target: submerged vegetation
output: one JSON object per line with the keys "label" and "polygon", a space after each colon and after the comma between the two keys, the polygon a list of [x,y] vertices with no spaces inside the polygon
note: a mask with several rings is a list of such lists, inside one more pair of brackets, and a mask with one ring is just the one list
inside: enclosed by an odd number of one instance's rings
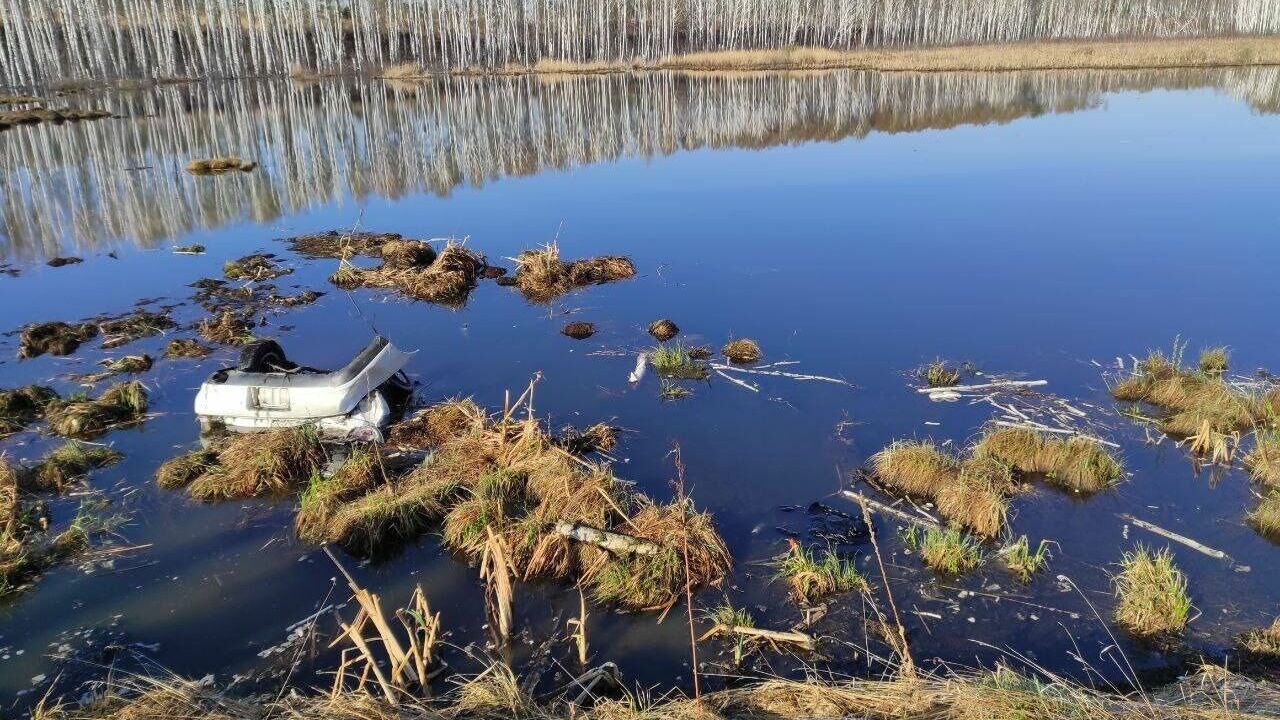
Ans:
{"label": "submerged vegetation", "polygon": [[1048,547],[1048,541],[1042,540],[1033,552],[1027,536],[1022,535],[1004,552],[1004,561],[1006,566],[1020,582],[1025,583],[1029,582],[1035,574],[1046,567],[1049,556]]}
{"label": "submerged vegetation", "polygon": [[1189,622],[1192,608],[1185,575],[1175,566],[1171,552],[1167,548],[1155,551],[1139,546],[1135,551],[1125,553],[1120,564],[1120,571],[1114,578],[1117,601],[1114,616],[1119,625],[1136,636],[1162,640],[1168,639],[1181,633]]}
{"label": "submerged vegetation", "polygon": [[20,478],[20,483],[24,488],[39,491],[62,493],[66,491],[74,482],[84,477],[89,471],[117,463],[123,457],[120,453],[109,447],[90,445],[72,440],[46,454],[34,468]]}
{"label": "submerged vegetation", "polygon": [[830,549],[819,557],[813,550],[793,542],[788,551],[774,561],[778,579],[784,580],[789,585],[792,597],[799,603],[807,605],[818,604],[833,595],[854,591],[864,592],[869,589],[867,581],[856,568],[852,561],[841,557]]}

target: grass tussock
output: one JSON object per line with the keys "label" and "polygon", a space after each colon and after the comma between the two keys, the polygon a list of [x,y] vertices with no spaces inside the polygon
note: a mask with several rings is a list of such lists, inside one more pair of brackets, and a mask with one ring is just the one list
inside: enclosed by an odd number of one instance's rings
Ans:
{"label": "grass tussock", "polygon": [[335,473],[326,478],[319,471],[313,472],[300,496],[300,506],[295,518],[295,529],[299,538],[309,542],[322,543],[328,540],[328,527],[334,513],[343,503],[360,495],[367,493],[379,483],[385,481],[382,462],[377,449],[355,447]]}
{"label": "grass tussock", "polygon": [[940,488],[934,498],[939,513],[952,522],[961,525],[975,534],[984,538],[992,538],[998,535],[1005,525],[1009,509],[1009,498],[1014,486],[1012,474],[1008,466],[1000,461],[989,457],[977,456],[963,460],[957,477]]}
{"label": "grass tussock", "polygon": [[542,248],[524,251],[516,259],[515,285],[530,302],[545,303],[579,288],[633,278],[637,272],[631,259],[619,256],[606,256],[565,262],[560,257],[558,246],[553,242]]}
{"label": "grass tussock", "polygon": [[978,567],[982,561],[981,547],[978,541],[954,528],[948,528],[940,530],[932,528],[922,531],[913,528],[906,533],[914,538],[907,543],[915,546],[925,564],[936,572],[948,575],[960,575]]}
{"label": "grass tussock", "polygon": [[257,340],[252,328],[253,324],[252,317],[248,314],[229,310],[225,310],[198,322],[196,328],[197,332],[207,340],[216,343],[230,345],[247,345]]}
{"label": "grass tussock", "polygon": [[1280,541],[1280,490],[1271,489],[1265,492],[1259,502],[1247,515],[1247,521],[1258,533],[1271,540]]}
{"label": "grass tussock", "polygon": [[29,385],[11,390],[0,390],[0,438],[19,432],[43,417],[46,409],[59,395],[49,387],[37,385]]}
{"label": "grass tussock", "polygon": [[162,356],[167,359],[202,359],[212,354],[213,350],[192,339],[183,339],[171,340],[166,346]]}
{"label": "grass tussock", "polygon": [[1272,660],[1280,659],[1280,618],[1277,618],[1270,626],[1249,631],[1237,638],[1237,646],[1243,651],[1253,657]]}
{"label": "grass tussock", "polygon": [[97,325],[90,323],[71,324],[59,321],[29,324],[22,329],[19,340],[19,358],[27,359],[46,354],[57,356],[65,356],[74,353],[81,344],[97,336],[99,331]]}
{"label": "grass tussock", "polygon": [[655,372],[662,378],[680,380],[706,380],[709,376],[709,371],[705,362],[695,359],[689,348],[679,343],[667,345],[660,345],[649,352],[649,361]]}
{"label": "grass tussock", "polygon": [[218,456],[215,451],[203,448],[188,452],[168,460],[161,464],[154,475],[159,486],[164,489],[173,490],[184,488],[213,468],[218,462]]}
{"label": "grass tussock", "polygon": [[82,395],[78,395],[49,402],[45,412],[45,417],[52,433],[64,437],[78,439],[92,439],[110,430],[136,424],[142,420],[148,407],[148,394],[146,389],[139,381],[129,381],[110,386],[98,398],[92,399]]}
{"label": "grass tussock", "polygon": [[798,543],[792,543],[788,551],[774,561],[777,577],[788,584],[792,598],[797,602],[806,605],[815,605],[834,595],[853,591],[864,592],[869,588],[867,581],[858,571],[852,561],[841,557],[829,549],[819,557],[813,550],[804,547]]}
{"label": "grass tussock", "polygon": [[1189,622],[1192,607],[1185,575],[1175,565],[1171,552],[1166,548],[1156,552],[1141,546],[1133,552],[1124,554],[1120,564],[1120,571],[1113,579],[1117,602],[1114,612],[1115,621],[1127,631],[1139,637],[1155,639],[1166,639],[1179,635]]}
{"label": "grass tussock", "polygon": [[761,348],[756,341],[746,338],[740,338],[728,342],[722,349],[722,354],[731,362],[735,364],[753,364],[759,362],[762,356]]}
{"label": "grass tussock", "polygon": [[109,447],[86,444],[72,440],[44,455],[40,462],[20,481],[24,488],[36,491],[62,493],[84,478],[91,471],[115,464],[124,456]]}
{"label": "grass tussock", "polygon": [[672,339],[679,334],[680,329],[674,322],[669,319],[660,319],[650,323],[647,329],[648,333],[660,342],[666,342]]}
{"label": "grass tussock", "polygon": [[316,430],[308,425],[251,435],[242,435],[229,438],[217,451],[218,462],[188,484],[187,491],[192,497],[204,501],[217,501],[241,498],[284,495],[305,485],[324,465],[326,457]]}
{"label": "grass tussock", "polygon": [[257,162],[243,160],[236,156],[217,156],[212,158],[191,160],[186,167],[187,172],[196,175],[217,175],[235,171],[250,172],[257,168]]}
{"label": "grass tussock", "polygon": [[437,252],[425,241],[417,240],[396,239],[386,241],[378,251],[383,261],[383,266],[389,269],[403,269],[424,268],[430,266],[437,258]]}
{"label": "grass tussock", "polygon": [[571,426],[563,429],[555,439],[556,444],[565,449],[573,455],[584,456],[593,452],[612,452],[617,446],[617,429],[605,423],[596,423],[580,431]]}
{"label": "grass tussock", "polygon": [[403,448],[422,449],[439,447],[452,438],[469,434],[483,428],[486,420],[483,410],[470,399],[453,398],[436,404],[392,426],[389,430],[389,444]]}
{"label": "grass tussock", "polygon": [[167,314],[138,310],[127,315],[100,322],[99,328],[103,336],[103,349],[116,348],[143,338],[155,336],[178,326]]}
{"label": "grass tussock", "polygon": [[1003,557],[1005,565],[1019,582],[1028,583],[1034,575],[1045,568],[1049,558],[1048,541],[1042,540],[1033,551],[1027,536],[1023,535],[1005,552]]}
{"label": "grass tussock", "polygon": [[948,366],[942,359],[936,359],[920,370],[919,374],[929,388],[942,388],[954,386],[959,383],[961,376],[960,370]]}
{"label": "grass tussock", "polygon": [[1280,432],[1272,430],[1260,430],[1254,434],[1254,445],[1244,458],[1244,464],[1253,479],[1270,487],[1280,489]]}
{"label": "grass tussock", "polygon": [[[461,307],[466,301],[486,263],[484,257],[451,240],[428,265],[416,264],[426,257],[419,244],[409,245],[416,250],[393,253],[391,260],[384,256],[383,265],[373,269],[360,269],[345,263],[329,280],[341,288],[369,287],[395,290],[411,298],[452,307]],[[407,247],[402,243],[415,243],[419,241],[390,241],[383,246]]]}
{"label": "grass tussock", "polygon": [[1123,477],[1123,467],[1120,461],[1095,439],[1079,436],[1061,437],[1024,428],[997,428],[986,432],[975,446],[973,452],[975,457],[985,456],[995,458],[1020,472],[1043,475],[1049,482],[1072,491],[1085,494],[1095,493],[1111,487]]}
{"label": "grass tussock", "polygon": [[564,325],[561,331],[565,336],[579,340],[587,339],[594,335],[596,331],[595,325],[589,322],[577,321]]}
{"label": "grass tussock", "polygon": [[348,260],[356,256],[380,257],[382,250],[388,243],[401,240],[403,236],[398,233],[376,233],[363,231],[349,232],[334,231],[304,235],[286,239],[293,252],[313,259],[328,258]]}
{"label": "grass tussock", "polygon": [[282,266],[275,262],[273,253],[255,253],[224,263],[223,274],[228,280],[261,281],[273,279],[292,273],[294,269]]}
{"label": "grass tussock", "polygon": [[874,474],[882,483],[912,495],[931,499],[936,498],[943,488],[956,482],[960,471],[960,461],[928,441],[898,441],[874,455],[870,462]]}

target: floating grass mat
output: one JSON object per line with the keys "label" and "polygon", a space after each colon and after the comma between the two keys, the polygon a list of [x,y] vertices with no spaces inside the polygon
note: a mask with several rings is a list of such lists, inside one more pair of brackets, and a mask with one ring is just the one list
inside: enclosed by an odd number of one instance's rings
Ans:
{"label": "floating grass mat", "polygon": [[229,280],[236,280],[259,281],[274,279],[292,273],[293,269],[276,264],[274,254],[268,253],[254,253],[232,261],[227,261],[224,265],[223,274]]}
{"label": "floating grass mat", "polygon": [[961,369],[949,366],[942,359],[936,359],[916,372],[929,388],[945,388],[957,385],[962,377]]}
{"label": "floating grass mat", "polygon": [[356,551],[371,552],[416,536],[439,522],[445,547],[471,562],[478,562],[493,532],[504,542],[517,575],[524,580],[577,578],[600,601],[638,610],[668,607],[683,593],[683,550],[688,543],[690,579],[696,588],[717,585],[726,577],[732,560],[710,517],[686,501],[663,505],[646,498],[615,478],[606,466],[589,463],[566,448],[584,450],[611,446],[613,434],[602,427],[556,439],[531,417],[516,421],[513,410],[491,419],[469,400],[451,400],[429,409],[391,431],[392,443],[426,445],[433,450],[426,460],[407,474],[377,484],[369,491],[336,505],[319,500],[348,494],[345,489],[367,483],[318,481],[307,505],[306,537],[338,543]]}
{"label": "floating grass mat", "polygon": [[72,440],[44,455],[38,464],[25,473],[20,473],[20,484],[25,489],[33,491],[62,493],[84,478],[90,471],[113,465],[121,460],[123,456],[112,448],[98,445],[90,445]]}
{"label": "floating grass mat", "polygon": [[1258,533],[1271,540],[1280,542],[1280,489],[1269,489],[1264,492],[1260,501],[1247,515],[1247,521]]}
{"label": "floating grass mat", "polygon": [[561,331],[565,336],[579,340],[587,339],[595,334],[596,330],[594,323],[578,321],[565,324]]}
{"label": "floating grass mat", "polygon": [[1041,475],[1052,484],[1081,494],[1091,494],[1110,488],[1123,477],[1123,467],[1120,460],[1095,439],[1082,436],[1061,436],[1025,428],[998,427],[985,432],[973,449],[974,456],[995,458],[1020,472]]}
{"label": "floating grass mat", "polygon": [[79,264],[84,262],[82,258],[71,256],[65,257],[55,257],[48,260],[45,264],[52,268],[59,268],[71,265]]}
{"label": "floating grass mat", "polygon": [[289,243],[291,251],[312,258],[330,258],[346,260],[356,256],[380,257],[382,249],[387,243],[402,240],[403,236],[398,233],[378,233],[359,231],[345,232],[333,231],[304,235],[283,239]]}
{"label": "floating grass mat", "polygon": [[283,496],[306,487],[312,477],[319,474],[328,460],[321,443],[318,431],[309,425],[254,434],[234,435],[220,439],[208,450],[195,451],[166,462],[157,471],[156,480],[162,487],[171,488],[185,487],[190,496],[201,501],[217,501],[269,496]]}
{"label": "floating grass mat", "polygon": [[1110,394],[1119,401],[1150,405],[1161,410],[1156,424],[1162,432],[1177,438],[1191,440],[1191,448],[1196,454],[1230,458],[1241,433],[1256,428],[1274,427],[1280,414],[1280,388],[1270,387],[1260,390],[1229,382],[1225,376],[1229,365],[1229,354],[1225,348],[1210,348],[1203,352],[1195,368],[1183,367],[1184,345],[1175,342],[1172,355],[1155,350],[1136,363],[1132,371],[1112,383]]}
{"label": "floating grass mat", "polygon": [[190,161],[186,167],[187,172],[196,175],[218,175],[233,171],[250,172],[257,168],[258,163],[254,161],[246,161],[236,156],[220,156],[207,159],[197,159]]}
{"label": "floating grass mat", "polygon": [[158,335],[178,326],[167,314],[138,310],[122,317],[102,321],[98,326],[103,336],[103,349],[116,348],[139,339]]}
{"label": "floating grass mat", "polygon": [[17,125],[33,125],[45,122],[60,124],[67,122],[78,122],[111,117],[113,113],[103,110],[84,110],[69,108],[54,110],[42,108],[18,110],[0,112],[0,130],[6,130]]}
{"label": "floating grass mat", "polygon": [[593,452],[603,452],[607,453],[613,451],[617,445],[617,429],[605,423],[596,423],[580,431],[572,426],[565,426],[553,440],[556,444],[574,455],[584,456]]}
{"label": "floating grass mat", "polygon": [[204,358],[212,354],[213,350],[192,339],[184,339],[171,340],[166,346],[163,355],[167,359],[199,359]]}
{"label": "floating grass mat", "polygon": [[10,390],[0,390],[0,438],[20,431],[42,418],[48,405],[59,397],[57,393],[49,387],[37,385],[30,385]]}
{"label": "floating grass mat", "polygon": [[149,355],[143,354],[101,359],[98,364],[104,367],[102,371],[79,376],[79,381],[84,384],[94,384],[111,377],[123,374],[138,374],[150,370],[153,365],[153,360]]}
{"label": "floating grass mat", "polygon": [[1242,651],[1255,658],[1273,661],[1280,658],[1280,618],[1277,618],[1270,626],[1249,631],[1241,635],[1237,640],[1236,644]]}
{"label": "floating grass mat", "polygon": [[705,362],[694,357],[694,353],[692,349],[680,343],[660,345],[648,353],[648,362],[660,377],[670,380],[706,380],[709,376],[709,370]]}
{"label": "floating grass mat", "polygon": [[83,343],[97,336],[99,331],[98,326],[91,323],[81,323],[71,324],[60,321],[53,321],[32,324],[23,328],[20,335],[18,357],[25,359],[47,354],[58,356],[70,355]]}
{"label": "floating grass mat", "polygon": [[1058,679],[1040,680],[1003,667],[991,672],[866,680],[831,680],[743,679],[728,689],[704,691],[698,700],[671,693],[652,703],[632,697],[598,699],[589,709],[570,702],[580,694],[575,684],[568,693],[537,700],[522,689],[532,684],[518,679],[507,665],[495,664],[473,677],[452,677],[448,693],[433,700],[422,700],[405,693],[392,704],[367,690],[296,694],[268,702],[239,700],[205,683],[184,681],[171,675],[155,679],[139,675],[112,679],[107,692],[82,705],[77,699],[48,698],[41,708],[39,720],[147,720],[169,718],[188,720],[267,720],[274,717],[298,720],[495,720],[509,718],[519,720],[704,720],[865,718],[879,720],[1197,720],[1262,720],[1280,713],[1280,688],[1270,681],[1249,679],[1212,665],[1202,666],[1171,686],[1131,696],[1108,692]]}
{"label": "floating grass mat", "polygon": [[1189,622],[1192,607],[1187,588],[1187,579],[1174,563],[1172,555],[1167,548],[1155,551],[1139,546],[1134,552],[1124,554],[1120,564],[1121,570],[1113,579],[1117,601],[1113,616],[1120,626],[1135,636],[1159,640],[1168,640],[1180,634]]}
{"label": "floating grass mat", "polygon": [[1280,489],[1280,430],[1270,429],[1260,429],[1254,433],[1254,445],[1244,458],[1244,464],[1253,479],[1272,488]]}
{"label": "floating grass mat", "polygon": [[[398,240],[389,242],[401,248],[408,243],[419,250],[398,250],[392,254],[393,260],[389,262],[385,256],[382,265],[373,269],[361,269],[345,262],[330,278],[330,282],[344,289],[363,287],[395,290],[411,298],[453,307],[461,307],[469,297],[485,264],[485,257],[451,240],[428,264],[413,264],[429,257],[419,248],[426,243]],[[384,246],[380,253],[385,253],[388,249]]]}
{"label": "floating grass mat", "polygon": [[618,256],[604,256],[567,262],[561,259],[558,247],[554,242],[540,249],[523,251],[516,259],[515,286],[530,302],[545,303],[579,288],[633,278],[637,272],[630,258]]}
{"label": "floating grass mat", "polygon": [[229,345],[246,345],[257,340],[252,328],[255,324],[252,312],[248,312],[229,310],[224,310],[216,315],[203,319],[197,323],[196,330],[203,337],[212,342]]}
{"label": "floating grass mat", "polygon": [[661,319],[650,323],[647,329],[650,335],[651,335],[660,342],[666,342],[672,339],[679,334],[680,329],[674,322],[669,319]]}
{"label": "floating grass mat", "polygon": [[64,437],[79,439],[92,439],[110,430],[136,424],[142,420],[148,406],[148,394],[146,389],[139,381],[129,381],[110,386],[97,399],[91,399],[84,395],[78,395],[50,402],[44,413],[51,432]]}
{"label": "floating grass mat", "polygon": [[834,595],[855,591],[864,592],[870,589],[867,581],[857,570],[852,561],[841,557],[829,549],[820,556],[813,550],[793,541],[788,551],[774,561],[776,576],[788,584],[792,598],[799,603],[806,605],[815,605]]}
{"label": "floating grass mat", "polygon": [[273,292],[266,297],[266,302],[271,305],[289,308],[298,307],[315,303],[320,298],[325,294],[314,290],[306,290],[295,295],[283,295]]}

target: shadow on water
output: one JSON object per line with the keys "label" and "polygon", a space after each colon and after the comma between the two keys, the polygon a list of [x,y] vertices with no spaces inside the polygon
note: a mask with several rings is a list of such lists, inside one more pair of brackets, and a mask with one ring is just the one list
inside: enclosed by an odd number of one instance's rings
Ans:
{"label": "shadow on water", "polygon": [[[0,388],[47,381],[65,394],[104,357],[145,352],[156,358],[201,315],[188,284],[253,251],[272,251],[295,272],[276,279],[281,293],[326,290],[315,304],[271,312],[261,333],[279,338],[296,361],[336,368],[364,345],[372,324],[417,355],[410,367],[425,401],[466,394],[490,410],[542,372],[537,408],[557,426],[608,422],[624,429],[617,471],[656,498],[670,497],[670,446],[681,444],[694,499],[715,516],[737,562],[724,594],[771,628],[801,619],[768,564],[792,538],[851,551],[865,575],[877,573],[852,505],[832,493],[873,453],[897,438],[929,437],[963,446],[992,415],[988,406],[932,403],[908,388],[902,373],[939,355],[976,362],[981,369],[1047,378],[1054,393],[1109,410],[1101,367],[1183,336],[1233,346],[1233,367],[1242,374],[1280,359],[1280,341],[1257,328],[1274,306],[1274,229],[1280,69],[1109,73],[644,75],[440,80],[426,83],[205,83],[93,98],[121,117],[76,125],[15,128],[0,135],[1,252],[20,273],[0,280],[0,329],[125,311],[141,298],[163,297],[182,328],[108,351],[94,338],[72,356],[17,360],[16,337],[0,337]],[[934,576],[903,548],[889,522],[876,526],[918,663],[969,666],[1011,658],[1090,681],[1124,681],[1113,647],[1118,642],[1140,672],[1159,677],[1202,652],[1220,658],[1236,632],[1268,623],[1280,596],[1274,548],[1241,521],[1255,497],[1239,468],[1210,483],[1171,442],[1145,446],[1141,429],[1108,415],[1129,475],[1121,486],[1084,499],[1039,484],[1013,501],[1012,532],[1058,542],[1048,570],[1023,587],[995,565],[955,579]],[[47,687],[57,655],[84,645],[83,629],[111,627],[116,639],[180,674],[226,683],[301,653],[310,663],[293,682],[323,683],[333,655],[282,644],[294,624],[345,594],[323,554],[292,534],[293,500],[196,504],[151,482],[156,466],[197,441],[191,396],[203,378],[236,356],[227,346],[205,360],[161,360],[145,375],[155,418],[104,436],[125,458],[91,478],[134,517],[120,532],[145,549],[102,566],[57,568],[0,609],[0,696]],[[337,262],[296,257],[275,238],[354,225],[426,238],[456,233],[497,264],[557,235],[566,257],[626,253],[640,271],[634,280],[589,288],[541,306],[486,280],[456,312],[364,288],[348,296],[326,283]],[[1124,550],[1163,542],[1119,520],[1130,512],[1229,552],[1234,566],[1175,546],[1199,614],[1178,650],[1152,648],[1112,635],[1110,573]],[[686,342],[716,348],[735,336],[756,338],[767,362],[800,360],[802,370],[848,378],[856,388],[761,377],[757,394],[713,377],[679,403],[659,400],[655,382],[628,384],[636,351],[654,344],[645,327],[671,316]],[[420,582],[458,647],[487,641],[477,574],[426,536],[373,563],[347,558],[356,578],[396,605]],[[630,681],[686,688],[687,635],[681,621],[593,609],[589,637],[594,661],[616,660]],[[546,667],[541,647],[579,608],[573,588],[552,583],[517,587],[515,663]],[[859,599],[837,598],[814,630],[828,639],[826,658],[806,660],[839,673],[874,673]],[[252,173],[196,178],[183,171],[188,161],[222,153],[261,163]],[[32,460],[53,441],[22,432],[0,445],[11,457]],[[594,322],[597,334],[577,343],[559,334],[569,319]],[[751,660],[760,671],[796,672],[796,659],[769,655]],[[75,252],[86,261],[54,270],[37,259]],[[165,244],[204,244],[205,255],[172,255]],[[554,643],[550,655],[573,669],[571,644]],[[723,649],[708,644],[703,660],[724,661]]]}

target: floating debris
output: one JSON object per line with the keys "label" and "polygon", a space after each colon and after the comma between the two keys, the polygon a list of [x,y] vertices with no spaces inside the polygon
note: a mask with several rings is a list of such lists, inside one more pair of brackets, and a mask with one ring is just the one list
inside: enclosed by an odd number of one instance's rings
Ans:
{"label": "floating debris", "polygon": [[83,259],[78,257],[70,256],[66,257],[55,257],[47,261],[46,265],[53,268],[61,268],[70,265],[83,263]]}
{"label": "floating debris", "polygon": [[334,231],[305,235],[283,239],[290,244],[291,251],[312,258],[331,258],[345,260],[357,256],[380,257],[382,249],[387,243],[401,240],[403,237],[400,233],[342,232]]}
{"label": "floating debris", "polygon": [[204,254],[206,250],[206,246],[199,244],[192,244],[194,245],[180,246],[175,246],[172,250],[173,254],[188,255],[197,255]]}
{"label": "floating debris", "polygon": [[562,334],[574,339],[581,340],[589,338],[595,334],[596,330],[594,324],[582,321],[567,323],[562,329]]}
{"label": "floating debris", "polygon": [[1187,590],[1187,578],[1174,564],[1172,555],[1167,548],[1156,552],[1140,546],[1133,552],[1124,554],[1120,564],[1122,569],[1113,579],[1117,601],[1113,616],[1119,625],[1136,636],[1150,639],[1167,640],[1182,633],[1189,620],[1192,607]]}
{"label": "floating debris", "polygon": [[118,318],[106,320],[98,324],[103,337],[103,349],[112,349],[146,337],[151,337],[178,326],[167,314],[138,310],[130,314]]}
{"label": "floating debris", "polygon": [[200,359],[212,354],[213,350],[192,339],[176,339],[169,342],[164,351],[163,356],[168,359]]}
{"label": "floating debris", "polygon": [[46,408],[45,417],[53,433],[67,438],[90,439],[110,430],[135,424],[141,421],[148,405],[148,395],[144,386],[138,381],[130,381],[110,386],[96,400],[80,395],[51,401]]}
{"label": "floating debris", "polygon": [[54,110],[43,108],[17,110],[0,112],[0,132],[19,125],[33,125],[45,122],[60,124],[67,122],[77,122],[112,117],[112,112],[100,110],[81,110],[69,108]]}
{"label": "floating debris", "polygon": [[99,327],[91,323],[70,324],[62,321],[53,321],[32,324],[23,328],[20,336],[18,357],[25,359],[32,358],[45,354],[63,356],[71,354],[83,343],[97,336]]}
{"label": "floating debris", "polygon": [[762,357],[762,353],[758,344],[752,339],[743,338],[730,341],[722,349],[722,354],[732,363],[742,365],[758,363]]}
{"label": "floating debris", "polygon": [[235,156],[226,156],[207,159],[198,159],[190,161],[186,167],[187,172],[197,175],[216,175],[234,171],[249,172],[255,170],[258,164],[254,161],[245,161]]}
{"label": "floating debris", "polygon": [[43,417],[49,404],[58,398],[57,393],[49,387],[37,385],[30,385],[12,390],[0,390],[0,438],[22,430]]}
{"label": "floating debris", "polygon": [[680,328],[672,321],[668,319],[662,319],[652,322],[648,327],[648,333],[660,342],[666,342],[672,339],[680,332]]}
{"label": "floating debris", "polygon": [[112,465],[120,461],[123,455],[109,447],[87,444],[72,440],[46,454],[36,466],[26,473],[20,473],[20,484],[25,489],[37,491],[63,493],[90,471]]}
{"label": "floating debris", "polygon": [[461,307],[467,300],[485,263],[484,257],[451,240],[427,267],[397,267],[384,262],[380,267],[373,269],[360,269],[345,263],[329,280],[346,290],[359,286],[396,290],[411,298],[453,307]]}
{"label": "floating debris", "polygon": [[87,384],[94,384],[113,376],[121,374],[135,374],[149,371],[153,364],[153,359],[147,354],[102,359],[98,363],[106,368],[103,371],[86,375],[80,377],[81,382]]}
{"label": "floating debris", "polygon": [[579,288],[633,278],[637,272],[630,258],[618,256],[605,256],[568,262],[560,259],[558,245],[551,243],[541,249],[524,251],[516,259],[515,285],[530,302],[545,303]]}
{"label": "floating debris", "polygon": [[274,262],[275,255],[269,253],[254,253],[224,264],[224,276],[229,280],[238,280],[259,281],[272,279],[292,273],[294,269],[281,266]]}

